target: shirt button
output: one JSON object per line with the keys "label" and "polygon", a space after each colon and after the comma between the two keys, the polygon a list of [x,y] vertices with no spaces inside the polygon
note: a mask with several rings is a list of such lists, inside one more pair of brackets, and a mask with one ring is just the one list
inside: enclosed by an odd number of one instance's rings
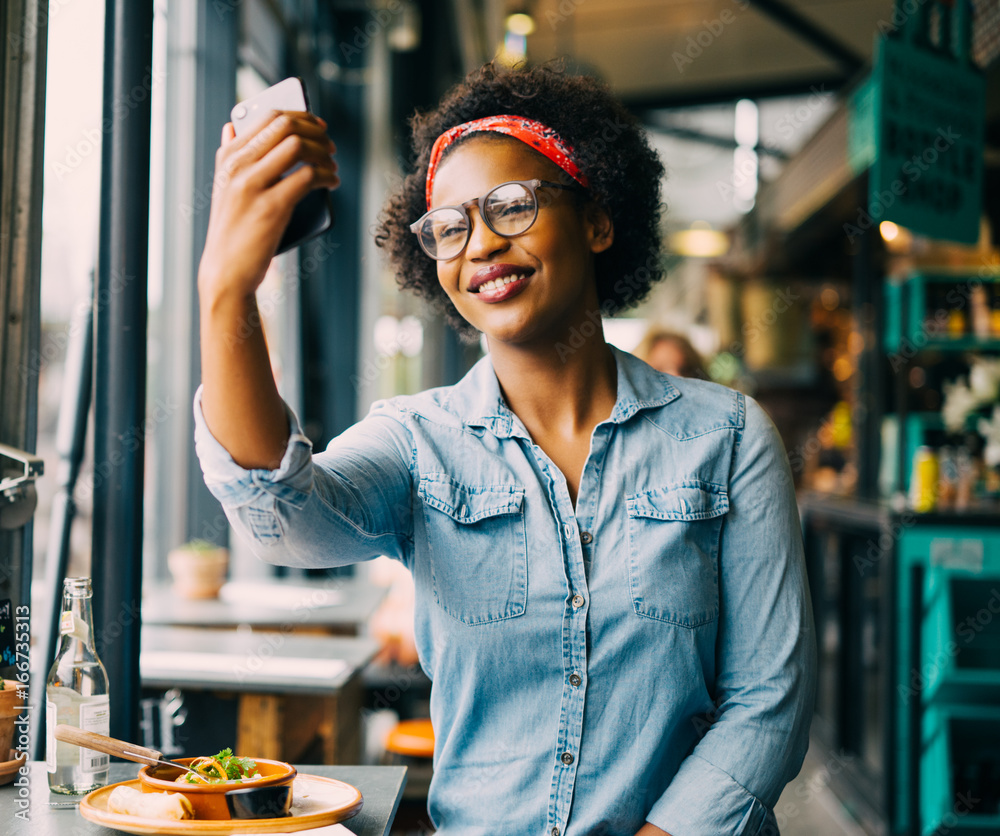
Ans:
{"label": "shirt button", "polygon": [[593,537],[591,533],[587,531],[583,531],[580,536],[580,540],[583,545],[589,545],[593,541]]}
{"label": "shirt button", "polygon": [[566,765],[571,765],[574,760],[574,756],[569,752],[564,752],[561,756],[561,761]]}
{"label": "shirt button", "polygon": [[572,686],[577,687],[581,685],[582,679],[577,673],[572,673],[569,678],[569,682]]}
{"label": "shirt button", "polygon": [[577,594],[572,597],[572,606],[577,609],[578,609],[584,606],[585,601],[582,595]]}
{"label": "shirt button", "polygon": [[551,836],[560,836],[560,829],[556,826],[554,826],[551,830]]}

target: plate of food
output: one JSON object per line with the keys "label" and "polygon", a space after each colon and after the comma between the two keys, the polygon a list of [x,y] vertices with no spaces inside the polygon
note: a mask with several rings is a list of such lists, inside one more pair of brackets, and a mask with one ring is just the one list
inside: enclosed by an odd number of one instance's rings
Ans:
{"label": "plate of food", "polygon": [[56,739],[142,763],[138,778],[95,789],[81,800],[79,810],[84,819],[132,834],[189,834],[285,833],[333,824],[354,816],[363,806],[361,791],[344,782],[319,776],[299,774],[294,766],[285,762],[234,755],[228,747],[213,756],[166,760],[161,752],[77,728],[59,724],[53,730]]}
{"label": "plate of food", "polygon": [[297,773],[292,780],[292,803],[288,815],[273,818],[235,819],[196,819],[190,804],[184,804],[186,789],[181,792],[144,791],[139,778],[94,790],[82,799],[79,808],[81,815],[88,820],[126,833],[163,835],[208,834],[287,833],[334,824],[352,817],[360,811],[364,801],[360,791],[347,783],[321,776]]}
{"label": "plate of food", "polygon": [[[238,757],[228,748],[213,756],[165,761],[158,751],[145,750],[106,738],[100,741],[90,734],[89,742],[108,748],[118,747],[130,759],[141,757],[154,761],[139,769],[139,777],[92,791],[80,803],[80,814],[89,821],[129,833],[145,834],[226,833],[287,833],[334,824],[357,814],[364,802],[357,788],[332,778],[300,774],[291,764],[259,758]],[[60,729],[62,736],[80,736]]]}

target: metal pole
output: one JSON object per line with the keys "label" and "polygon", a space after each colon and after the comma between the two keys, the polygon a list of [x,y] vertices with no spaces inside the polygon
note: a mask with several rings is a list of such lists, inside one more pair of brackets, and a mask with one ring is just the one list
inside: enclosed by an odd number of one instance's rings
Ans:
{"label": "metal pole", "polygon": [[106,8],[100,243],[95,297],[94,424],[95,469],[92,567],[96,644],[111,681],[111,735],[124,740],[136,740],[140,689],[139,658],[145,408],[147,280],[153,5],[149,0],[108,0]]}

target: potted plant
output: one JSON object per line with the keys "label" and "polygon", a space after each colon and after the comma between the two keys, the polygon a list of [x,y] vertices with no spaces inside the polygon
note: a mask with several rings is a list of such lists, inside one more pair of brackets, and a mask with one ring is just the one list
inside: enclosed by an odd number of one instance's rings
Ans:
{"label": "potted plant", "polygon": [[203,599],[216,598],[225,581],[228,567],[228,549],[204,540],[193,540],[168,552],[168,566],[174,581],[174,588],[178,595],[191,599]]}

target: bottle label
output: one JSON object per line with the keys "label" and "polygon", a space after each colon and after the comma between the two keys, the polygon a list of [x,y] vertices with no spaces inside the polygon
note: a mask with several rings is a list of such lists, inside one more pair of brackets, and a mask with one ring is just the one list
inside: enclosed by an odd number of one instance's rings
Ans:
{"label": "bottle label", "polygon": [[56,741],[54,737],[54,729],[58,721],[56,704],[52,700],[46,699],[46,753],[45,757],[46,769],[48,773],[56,773]]}
{"label": "bottle label", "polygon": [[[80,705],[80,729],[107,736],[110,732],[110,722],[109,699],[105,698],[91,702],[85,702]],[[109,755],[84,748],[80,748],[80,770],[86,773],[100,772],[109,768]]]}
{"label": "bottle label", "polygon": [[85,644],[90,644],[90,632],[86,620],[75,616],[73,612],[67,610],[62,612],[60,619],[60,636],[68,636],[78,639]]}

